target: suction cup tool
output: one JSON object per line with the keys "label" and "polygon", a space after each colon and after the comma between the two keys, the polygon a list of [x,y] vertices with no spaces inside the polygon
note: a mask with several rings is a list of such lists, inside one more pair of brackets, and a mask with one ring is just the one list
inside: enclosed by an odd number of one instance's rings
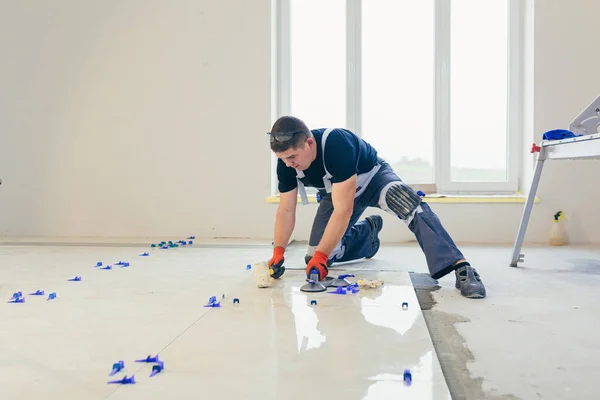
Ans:
{"label": "suction cup tool", "polygon": [[335,279],[332,281],[330,286],[341,287],[346,287],[350,285],[350,282],[345,278],[351,277],[355,277],[355,275],[349,274],[345,274],[343,275],[339,275],[337,279]]}
{"label": "suction cup tool", "polygon": [[301,291],[306,292],[322,292],[326,291],[326,287],[318,280],[319,278],[318,272],[315,272],[311,271],[310,277],[311,278],[307,279],[307,283],[303,285],[300,289]]}
{"label": "suction cup tool", "polygon": [[333,283],[336,280],[332,277],[328,277],[330,276],[326,277],[324,278],[326,279],[321,280],[320,283],[327,288],[331,286],[334,286]]}

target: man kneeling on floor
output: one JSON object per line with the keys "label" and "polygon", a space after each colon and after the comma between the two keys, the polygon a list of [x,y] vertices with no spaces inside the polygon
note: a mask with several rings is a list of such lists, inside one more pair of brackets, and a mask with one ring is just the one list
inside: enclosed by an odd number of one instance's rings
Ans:
{"label": "man kneeling on floor", "polygon": [[294,228],[298,192],[306,205],[306,186],[316,187],[322,197],[313,224],[309,240],[309,248],[305,258],[307,276],[317,273],[322,281],[328,274],[328,269],[333,263],[373,257],[379,249],[380,242],[378,236],[383,226],[383,219],[377,215],[368,216],[363,220],[358,220],[367,207],[375,207],[390,213],[404,221],[415,236],[425,256],[430,274],[433,279],[440,279],[454,270],[456,278],[456,286],[466,298],[485,298],[486,290],[477,271],[469,264],[441,224],[438,217],[414,190],[400,180],[387,162],[382,159],[371,145],[348,130],[342,129],[321,129],[309,130],[303,121],[295,117],[287,116],[278,119],[269,133],[271,149],[278,158],[277,172],[280,201],[276,216],[274,235],[274,251],[269,263],[273,278],[280,278],[284,272],[284,253]]}

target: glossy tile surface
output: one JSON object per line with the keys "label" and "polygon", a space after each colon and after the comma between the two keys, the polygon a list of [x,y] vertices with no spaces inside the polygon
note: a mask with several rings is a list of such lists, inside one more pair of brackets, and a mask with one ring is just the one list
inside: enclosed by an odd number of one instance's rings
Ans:
{"label": "glossy tile surface", "polygon": [[[151,252],[150,257],[138,257],[139,253],[149,249],[88,247],[0,246],[0,261],[4,267],[0,275],[0,297],[8,300],[14,291],[32,292],[38,289],[58,292],[57,300],[27,296],[24,304],[3,304],[0,308],[0,398],[173,399],[219,398],[224,399],[319,399],[323,398],[368,399],[449,399],[448,390],[407,272],[368,272],[369,262],[353,265],[353,272],[360,278],[385,280],[384,287],[345,295],[324,293],[308,294],[298,290],[305,283],[302,271],[290,270],[272,288],[256,289],[253,273],[244,267],[269,255],[269,247],[227,248],[191,248]],[[132,362],[151,353],[165,362],[165,371],[149,379],[151,365]],[[132,266],[105,271],[94,269],[93,264],[103,259],[109,262],[129,260]],[[137,384],[125,386],[106,385],[107,380],[120,378],[135,373]],[[124,372],[109,378],[110,366],[123,359],[126,367]],[[222,301],[220,308],[203,308],[211,295]],[[405,368],[412,373],[413,384],[407,387],[402,380]],[[66,282],[75,275],[83,276],[82,282]],[[403,302],[410,304],[405,311],[401,306]],[[233,298],[239,298],[239,304],[233,304]]]}

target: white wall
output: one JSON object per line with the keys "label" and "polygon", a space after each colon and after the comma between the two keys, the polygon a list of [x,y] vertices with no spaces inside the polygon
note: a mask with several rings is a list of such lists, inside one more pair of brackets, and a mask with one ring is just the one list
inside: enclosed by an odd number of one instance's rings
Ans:
{"label": "white wall", "polygon": [[[560,127],[568,129],[568,123],[586,106],[600,94],[600,79],[597,66],[600,61],[600,52],[593,50],[598,48],[600,32],[598,17],[600,13],[600,2],[593,0],[536,0],[535,41],[535,110],[534,114],[535,132],[539,138],[543,132]],[[597,207],[600,202],[600,161],[575,161],[549,162],[545,165],[539,192],[542,203],[536,208],[531,231],[527,238],[531,240],[544,237],[546,227],[543,218],[548,218],[559,209],[565,212],[568,231],[572,241],[576,243],[600,243],[600,214]]]}
{"label": "white wall", "polygon": [[270,123],[269,1],[209,0],[146,1],[64,0],[54,1],[0,1],[0,46],[3,50],[0,77],[0,176],[4,179],[0,195],[0,234],[9,235],[179,236],[193,234],[200,236],[244,236],[265,235],[272,209],[262,201],[270,188],[268,177],[270,165],[266,132]]}
{"label": "white wall", "polygon": [[[270,0],[244,0],[110,1],[97,0],[21,1],[0,0],[0,46],[3,60],[0,66],[0,179],[0,236],[77,236],[170,237],[194,234],[198,237],[236,237],[271,238],[276,206],[263,202],[270,189],[270,163],[266,132],[271,125]],[[530,102],[535,111],[526,125],[531,138],[523,140],[528,146],[546,130],[566,126],[572,117],[600,92],[600,83],[595,72],[600,55],[590,50],[599,31],[594,22],[600,6],[595,0],[539,0],[535,12],[535,53],[531,55],[534,81],[530,83]],[[526,240],[545,243],[552,216],[559,209],[564,210],[573,243],[600,243],[600,218],[593,207],[600,199],[593,182],[598,182],[599,163],[578,161],[548,164],[539,192],[542,204],[536,205]],[[523,204],[434,204],[433,208],[458,242],[513,242]],[[389,217],[382,238],[387,241],[411,240],[412,235],[401,222]],[[296,239],[305,239],[310,228],[315,205],[300,207]],[[530,154],[523,157],[532,165]]]}

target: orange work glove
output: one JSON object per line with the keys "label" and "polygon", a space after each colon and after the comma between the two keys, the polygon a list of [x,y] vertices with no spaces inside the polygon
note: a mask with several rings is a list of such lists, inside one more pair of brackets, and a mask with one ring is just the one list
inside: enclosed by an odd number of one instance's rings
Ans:
{"label": "orange work glove", "polygon": [[310,278],[311,273],[314,269],[319,275],[319,280],[322,280],[326,278],[328,274],[328,269],[327,264],[328,260],[328,256],[320,251],[316,251],[312,258],[307,265],[306,269],[307,277]]}
{"label": "orange work glove", "polygon": [[284,260],[284,254],[285,248],[278,246],[273,249],[273,254],[272,258],[268,261],[269,271],[272,278],[277,279],[282,276],[285,271],[285,267],[283,266]]}

